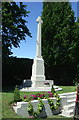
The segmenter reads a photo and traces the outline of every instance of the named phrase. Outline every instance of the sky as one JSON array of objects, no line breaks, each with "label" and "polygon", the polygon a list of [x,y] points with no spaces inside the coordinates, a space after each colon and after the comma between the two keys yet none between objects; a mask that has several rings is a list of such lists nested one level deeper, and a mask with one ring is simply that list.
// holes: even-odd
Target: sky
[{"label": "sky", "polygon": [[[27,5],[27,11],[30,11],[29,15],[28,13],[29,16],[25,18],[28,22],[27,24],[26,24],[30,31],[32,36],[32,38],[31,38],[28,36],[26,36],[26,43],[25,41],[21,41],[20,46],[20,48],[15,48],[13,47],[11,51],[13,52],[12,56],[19,58],[27,58],[34,59],[34,58],[36,54],[36,45],[37,31],[37,25],[36,18],[37,20],[38,16],[41,16],[42,8],[43,7],[42,2],[24,2],[25,5]],[[71,3],[72,7],[72,8],[74,12],[76,17],[77,17],[78,13],[77,8],[77,2],[73,2]]]}]

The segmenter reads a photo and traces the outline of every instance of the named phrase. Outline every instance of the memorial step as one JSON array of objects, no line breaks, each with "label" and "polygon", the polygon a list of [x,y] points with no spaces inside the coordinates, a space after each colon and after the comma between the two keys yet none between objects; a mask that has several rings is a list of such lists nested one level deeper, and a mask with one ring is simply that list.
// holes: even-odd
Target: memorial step
[{"label": "memorial step", "polygon": [[63,107],[62,114],[60,115],[67,117],[73,117],[74,113],[75,104],[76,98],[76,92],[71,92],[73,93],[65,93],[64,96],[66,97],[66,101],[67,101],[65,105]]},{"label": "memorial step", "polygon": [[64,116],[68,117],[72,117],[73,115],[74,110],[72,109],[70,110],[66,110],[68,111],[63,110],[61,115]]},{"label": "memorial step", "polygon": [[75,103],[71,104],[70,104],[63,107],[64,111],[71,110],[69,109],[74,109],[75,107]]},{"label": "memorial step", "polygon": [[72,92],[68,93],[60,94],[62,97],[62,95],[67,97],[71,96],[75,96],[74,95],[76,96],[76,92]]},{"label": "memorial step", "polygon": [[70,100],[77,98],[76,97],[76,95],[71,95],[73,96],[67,96],[67,99]]},{"label": "memorial step", "polygon": [[[51,91],[51,87],[28,87],[20,89],[20,91],[26,91],[30,92],[31,91]],[[57,86],[54,86],[56,92],[57,91],[61,90],[63,89]]]},{"label": "memorial step", "polygon": [[68,98],[67,103],[70,104],[75,103],[76,99],[75,97],[75,99],[71,99],[69,100]]}]

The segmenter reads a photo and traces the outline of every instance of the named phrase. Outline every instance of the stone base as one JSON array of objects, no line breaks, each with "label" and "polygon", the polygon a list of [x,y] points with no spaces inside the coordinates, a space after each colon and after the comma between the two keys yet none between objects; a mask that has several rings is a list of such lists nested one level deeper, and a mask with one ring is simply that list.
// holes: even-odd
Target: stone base
[{"label": "stone base", "polygon": [[21,86],[19,86],[20,88],[33,87],[52,87],[52,84],[54,84],[53,80],[45,80],[33,81],[33,82],[30,80],[23,80],[23,82]]},{"label": "stone base", "polygon": [[40,80],[38,81],[33,81],[32,83],[32,87],[52,87],[53,81],[51,80]]},{"label": "stone base", "polygon": [[[33,88],[32,81],[30,80],[24,80],[22,85],[19,86],[20,91],[29,91],[27,92],[34,91],[51,91],[52,83],[54,86],[55,91],[58,91],[63,89],[59,87],[54,85],[54,84],[53,80],[48,80],[40,81],[34,81],[33,84],[35,82],[35,85],[33,86],[37,85],[36,86],[35,88],[34,86]],[[39,87],[37,87],[37,86],[38,86]]]},{"label": "stone base", "polygon": [[[25,92],[28,91],[26,92],[39,91],[51,91],[51,87],[25,87],[27,88],[24,87],[19,89],[21,90],[19,91],[23,91]],[[57,86],[54,86],[55,91],[58,91],[63,89]]]},{"label": "stone base", "polygon": [[[35,58],[33,63],[32,70],[32,76],[40,76],[38,75],[42,76],[46,76],[44,74],[44,60],[41,58]],[[37,79],[36,78],[36,80],[37,80]]]},{"label": "stone base", "polygon": [[32,83],[32,87],[44,87],[45,77],[44,73],[45,75],[44,70],[44,60],[41,58],[43,57],[39,58],[35,58],[34,61],[32,68],[32,74],[31,79]]}]

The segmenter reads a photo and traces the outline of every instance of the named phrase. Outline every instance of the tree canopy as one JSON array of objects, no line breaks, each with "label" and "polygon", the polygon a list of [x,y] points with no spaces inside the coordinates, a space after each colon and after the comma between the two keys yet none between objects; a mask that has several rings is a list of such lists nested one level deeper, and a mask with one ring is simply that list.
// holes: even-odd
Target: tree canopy
[{"label": "tree canopy", "polygon": [[12,3],[8,2],[2,2],[2,50],[3,50],[2,52],[3,56],[8,56],[12,54],[11,49],[13,44],[14,47],[19,47],[19,44],[21,40],[25,40],[26,39],[26,35],[30,36],[31,38],[31,34],[29,30],[26,25],[27,21],[27,20],[24,19],[24,17],[28,17],[29,10],[28,12],[27,9],[27,5],[23,5],[23,3],[22,2],[18,2],[18,4],[15,2],[10,2]]},{"label": "tree canopy", "polygon": [[51,69],[53,66],[54,65],[66,65],[67,63],[71,64],[72,63],[76,64],[75,66],[76,68],[79,64],[79,57],[78,53],[79,49],[79,23],[75,21],[74,13],[69,2],[44,2],[43,4],[42,21],[43,19],[42,30],[42,52],[46,67]]},{"label": "tree canopy", "polygon": [[45,60],[45,63],[48,64],[51,62],[53,64],[59,64],[64,62],[69,61],[72,59],[71,56],[71,50],[73,46],[73,41],[78,41],[78,36],[76,36],[76,31],[75,20],[74,13],[71,8],[70,4],[67,2],[63,2],[59,3],[55,2],[51,3],[47,2],[45,3],[43,3],[43,8],[42,17],[43,21],[42,30],[42,40],[43,48],[42,46],[43,52],[43,56]]}]

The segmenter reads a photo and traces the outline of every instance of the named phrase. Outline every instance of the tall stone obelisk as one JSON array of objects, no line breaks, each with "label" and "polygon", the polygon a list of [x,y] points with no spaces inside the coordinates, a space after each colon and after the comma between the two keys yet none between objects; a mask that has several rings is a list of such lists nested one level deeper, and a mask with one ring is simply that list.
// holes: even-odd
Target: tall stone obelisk
[{"label": "tall stone obelisk", "polygon": [[44,61],[41,54],[41,24],[44,22],[40,19],[42,18],[39,16],[36,21],[37,21],[38,24],[37,29],[37,38],[36,51],[36,56],[33,63],[32,70],[32,74],[31,79],[32,83],[32,87],[43,87],[44,85],[45,80],[45,76],[44,73],[45,75],[44,70]]}]

